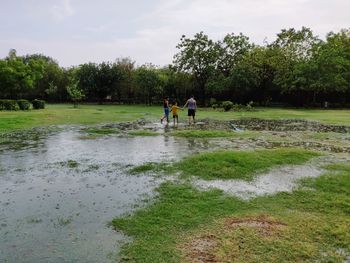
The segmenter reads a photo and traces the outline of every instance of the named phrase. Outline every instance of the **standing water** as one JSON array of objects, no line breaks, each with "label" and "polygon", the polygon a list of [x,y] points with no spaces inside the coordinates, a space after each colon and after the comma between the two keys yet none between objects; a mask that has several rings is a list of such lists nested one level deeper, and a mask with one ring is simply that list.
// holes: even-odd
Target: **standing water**
[{"label": "standing water", "polygon": [[107,225],[112,219],[125,213],[132,212],[137,206],[142,205],[142,199],[152,197],[154,189],[162,180],[148,175],[132,176],[127,172],[129,166],[150,162],[170,161],[199,150],[204,145],[198,146],[193,141],[165,136],[143,137],[107,136],[92,140],[82,140],[79,128],[67,127],[58,132],[37,136],[37,140],[28,142],[28,139],[19,140],[0,150],[0,262],[36,262],[118,262],[118,252],[123,244],[130,240],[121,233],[114,231]]}]

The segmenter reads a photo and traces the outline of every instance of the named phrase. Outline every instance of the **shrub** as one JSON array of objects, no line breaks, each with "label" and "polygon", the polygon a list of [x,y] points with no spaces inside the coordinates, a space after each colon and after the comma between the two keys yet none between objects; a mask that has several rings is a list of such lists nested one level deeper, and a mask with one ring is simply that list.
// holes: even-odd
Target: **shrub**
[{"label": "shrub", "polygon": [[222,106],[225,111],[228,111],[232,109],[234,105],[231,101],[224,101],[223,103],[222,101]]},{"label": "shrub", "polygon": [[22,100],[18,100],[17,103],[19,107],[19,109],[24,110],[29,110],[31,105],[31,104],[28,100],[20,99]]},{"label": "shrub", "polygon": [[214,98],[210,98],[210,101],[209,102],[211,106],[215,105],[217,102],[218,101]]},{"label": "shrub", "polygon": [[40,100],[36,99],[32,101],[33,107],[35,109],[44,109],[45,107],[45,102],[44,100]]},{"label": "shrub", "polygon": [[218,108],[219,106],[219,105],[215,103],[216,104],[212,104],[212,107],[214,110]]},{"label": "shrub", "polygon": [[17,102],[14,100],[0,100],[0,110],[18,110],[19,107],[18,106]]}]

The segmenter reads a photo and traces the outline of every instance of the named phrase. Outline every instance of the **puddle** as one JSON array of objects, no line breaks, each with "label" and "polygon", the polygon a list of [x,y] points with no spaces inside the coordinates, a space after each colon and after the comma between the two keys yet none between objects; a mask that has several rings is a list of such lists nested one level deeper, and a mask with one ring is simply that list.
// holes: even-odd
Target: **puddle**
[{"label": "puddle", "polygon": [[[145,174],[138,176],[130,175],[128,171],[131,166],[147,163],[170,162],[178,160],[188,155],[206,151],[212,151],[218,148],[237,149],[254,149],[264,147],[254,141],[225,138],[205,139],[168,137],[167,132],[175,130],[172,126],[167,127],[158,123],[139,123],[109,124],[98,127],[105,129],[118,129],[118,133],[98,136],[93,139],[80,139],[86,132],[87,126],[62,126],[50,129],[41,128],[23,132],[16,132],[9,137],[5,137],[0,145],[0,262],[31,262],[35,263],[46,262],[54,263],[71,262],[118,262],[118,253],[122,245],[130,240],[120,232],[114,232],[107,224],[114,218],[132,211],[145,204],[144,200],[154,197],[154,190],[164,179]],[[291,191],[295,186],[298,179],[307,176],[319,176],[323,171],[316,166],[309,164],[305,166],[294,166],[277,169],[260,176],[254,181],[249,183],[237,180],[225,181],[195,181],[196,186],[203,188],[215,187],[245,199],[258,195],[275,193],[281,191]],[[128,136],[128,130],[140,129],[160,132],[161,136]],[[192,128],[180,123],[179,128]],[[203,128],[201,123],[195,127]]]},{"label": "puddle", "polygon": [[103,136],[94,140],[83,140],[79,139],[83,132],[81,127],[66,127],[61,130],[46,134],[40,134],[32,140],[23,138],[30,143],[21,143],[20,136],[16,136],[16,142],[22,146],[4,145],[0,154],[0,262],[112,262],[118,261],[117,255],[120,248],[129,239],[121,233],[113,231],[107,224],[114,218],[145,204],[142,200],[152,197],[154,188],[158,186],[162,179],[146,175],[132,176],[127,172],[131,165],[138,165],[148,162],[159,162],[177,160],[191,153],[211,149],[210,145],[205,142],[167,136],[143,137]]},{"label": "puddle", "polygon": [[193,183],[196,186],[202,189],[217,188],[228,194],[236,196],[245,200],[248,200],[255,197],[263,195],[271,195],[280,192],[290,192],[298,186],[298,180],[302,178],[319,176],[326,171],[315,165],[310,163],[305,165],[286,166],[273,169],[266,173],[257,176],[253,181],[249,182],[242,180],[212,180],[208,181],[200,179],[196,179]]}]

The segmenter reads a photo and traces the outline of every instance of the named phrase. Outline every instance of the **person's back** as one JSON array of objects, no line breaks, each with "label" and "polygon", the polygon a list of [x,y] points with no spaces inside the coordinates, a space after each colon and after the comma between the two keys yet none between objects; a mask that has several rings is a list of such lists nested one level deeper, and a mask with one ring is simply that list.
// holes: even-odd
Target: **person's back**
[{"label": "person's back", "polygon": [[191,99],[188,99],[184,107],[188,106],[188,110],[189,124],[191,124],[191,120],[192,118],[194,123],[195,121],[195,117],[196,107],[197,109],[196,101],[192,95],[190,98]]},{"label": "person's back", "polygon": [[194,98],[190,98],[188,101],[188,109],[195,110],[196,108],[196,100],[195,102]]}]

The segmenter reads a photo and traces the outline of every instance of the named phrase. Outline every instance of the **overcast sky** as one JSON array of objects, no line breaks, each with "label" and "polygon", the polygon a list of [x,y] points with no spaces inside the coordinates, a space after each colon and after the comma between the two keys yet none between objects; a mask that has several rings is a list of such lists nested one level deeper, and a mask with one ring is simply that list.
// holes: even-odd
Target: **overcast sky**
[{"label": "overcast sky", "polygon": [[266,37],[268,41],[273,40],[276,34],[283,28],[306,26],[312,28],[315,33],[323,38],[327,32],[350,27],[350,0],[97,0],[0,0],[0,58],[6,57],[10,48],[15,48],[19,55],[30,53],[42,53],[58,60],[61,66],[69,66],[89,62],[113,61],[117,58],[129,56],[140,64],[151,62],[157,65],[164,65],[171,62],[181,35],[191,36],[199,31],[203,31],[211,37],[216,40],[231,32],[237,33],[241,32],[250,37],[252,41],[261,45]]}]

